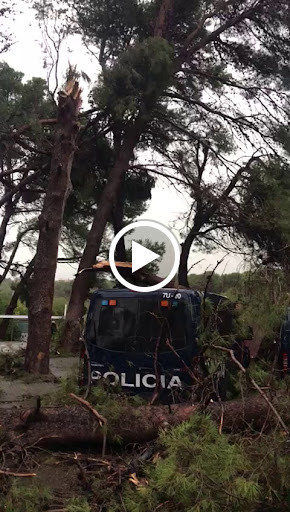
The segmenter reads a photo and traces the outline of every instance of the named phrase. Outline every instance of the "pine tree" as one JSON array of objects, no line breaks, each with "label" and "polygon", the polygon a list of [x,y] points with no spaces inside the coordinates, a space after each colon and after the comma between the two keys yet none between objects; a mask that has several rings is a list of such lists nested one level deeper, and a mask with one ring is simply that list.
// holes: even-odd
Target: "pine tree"
[{"label": "pine tree", "polygon": [[[241,147],[252,142],[265,145],[270,153],[275,149],[273,141],[282,123],[286,127],[287,96],[284,94],[289,84],[289,58],[290,54],[289,33],[289,2],[280,0],[274,4],[268,0],[254,0],[210,3],[206,1],[190,2],[183,0],[126,1],[74,0],[77,27],[88,45],[98,52],[101,71],[93,96],[94,104],[102,120],[106,124],[114,149],[114,157],[107,182],[102,194],[79,268],[88,268],[94,263],[111,210],[111,206],[118,196],[124,175],[137,157],[138,149],[146,147],[167,156],[174,144],[203,142],[216,154],[215,142],[219,134],[232,141],[233,135]],[[89,277],[84,272],[75,279],[69,306],[64,337],[67,341],[77,336],[83,305],[88,289]],[[254,103],[259,106],[259,112],[250,110]],[[187,271],[187,261],[185,253],[183,272]],[[239,101],[235,102],[232,98],[239,93]],[[224,155],[218,155],[226,165]]]}]

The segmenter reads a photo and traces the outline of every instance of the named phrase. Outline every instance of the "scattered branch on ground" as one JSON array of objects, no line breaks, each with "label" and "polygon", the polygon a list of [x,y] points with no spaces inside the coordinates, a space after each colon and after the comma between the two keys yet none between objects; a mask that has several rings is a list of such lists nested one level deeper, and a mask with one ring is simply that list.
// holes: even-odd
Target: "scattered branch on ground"
[{"label": "scattered branch on ground", "polygon": [[86,408],[96,417],[98,421],[100,426],[104,428],[103,438],[102,457],[106,456],[105,455],[107,438],[107,419],[105,418],[100,414],[99,414],[97,410],[93,408],[89,402],[77,396],[74,393],[70,393],[70,395],[73,399],[77,401]]}]

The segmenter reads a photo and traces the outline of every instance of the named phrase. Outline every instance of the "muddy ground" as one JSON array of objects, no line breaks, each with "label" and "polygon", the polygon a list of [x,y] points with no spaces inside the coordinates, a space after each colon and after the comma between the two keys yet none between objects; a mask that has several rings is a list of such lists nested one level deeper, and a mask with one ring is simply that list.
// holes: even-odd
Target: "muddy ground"
[{"label": "muddy ground", "polygon": [[[46,434],[45,429],[46,419],[25,431],[13,430],[22,412],[15,408],[8,409],[0,409],[0,423],[5,433],[5,437],[0,433],[0,510],[4,512],[1,505],[9,499],[9,487],[12,483],[27,488],[32,488],[34,493],[36,488],[49,490],[51,497],[48,505],[35,508],[13,508],[13,512],[88,512],[124,512],[121,495],[122,485],[130,480],[139,465],[139,459],[150,446],[150,455],[152,459],[157,451],[154,447],[154,442],[141,445],[116,446],[112,447],[108,444],[104,457],[102,453],[102,446],[91,443],[72,443],[65,446],[55,446],[51,449],[41,447],[36,441]],[[94,432],[94,426],[90,414],[78,406],[70,407],[70,421],[57,423],[57,432],[61,433],[65,430],[74,432],[76,425],[87,424],[91,432]],[[67,505],[74,499],[84,500],[85,506],[72,508]],[[16,477],[11,474],[1,474],[1,469],[23,475]],[[7,497],[1,499],[1,490],[3,494],[7,493]],[[44,411],[49,415],[49,409]],[[59,408],[60,412],[66,408]]]},{"label": "muddy ground", "polygon": [[78,368],[79,360],[77,357],[52,357],[50,361],[50,370],[55,379],[50,377],[47,382],[43,381],[37,382],[32,382],[28,383],[21,379],[10,379],[0,375],[0,408],[21,407],[29,407],[34,404],[36,396],[45,396],[55,392],[60,388],[59,380],[61,377],[65,377],[71,374],[73,370]]}]

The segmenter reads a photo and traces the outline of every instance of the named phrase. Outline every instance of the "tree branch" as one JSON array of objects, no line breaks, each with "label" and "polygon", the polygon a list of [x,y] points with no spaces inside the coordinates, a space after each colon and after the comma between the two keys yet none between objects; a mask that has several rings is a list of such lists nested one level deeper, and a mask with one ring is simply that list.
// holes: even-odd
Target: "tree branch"
[{"label": "tree branch", "polygon": [[47,165],[45,164],[41,169],[28,176],[27,177],[22,179],[18,185],[17,185],[11,190],[4,195],[0,200],[0,207],[1,207],[15,194],[19,191],[25,186],[31,183],[37,179],[41,172]]},{"label": "tree branch", "polygon": [[102,457],[106,456],[105,455],[106,446],[107,434],[107,419],[100,414],[99,414],[97,410],[93,408],[89,402],[78,396],[72,393],[70,393],[71,398],[72,398],[77,401],[91,412],[97,419],[101,427],[104,427],[103,440]]},{"label": "tree branch", "polygon": [[27,477],[35,477],[38,475],[35,473],[20,473],[12,472],[8,470],[4,469],[5,470],[1,469],[0,472],[1,475],[6,475],[16,477],[22,477],[20,478]]},{"label": "tree branch", "polygon": [[151,169],[145,166],[141,165],[133,165],[129,167],[133,170],[142,171],[149,173],[152,173],[167,178],[165,179],[173,180],[188,187],[189,183],[175,176],[172,176],[168,174],[162,172],[155,169]]},{"label": "tree branch", "polygon": [[154,37],[160,37],[160,38],[164,37],[172,12],[173,8],[174,0],[162,0],[161,6],[156,20],[154,31]]},{"label": "tree branch", "polygon": [[30,231],[34,230],[36,228],[34,227],[30,227],[28,228],[27,228],[23,231],[19,233],[16,240],[8,261],[4,271],[2,275],[0,277],[0,284],[3,282],[10,270],[15,256],[19,246],[24,236]]},{"label": "tree branch", "polygon": [[259,5],[263,3],[263,0],[257,0],[253,5],[241,13],[234,17],[227,20],[224,24],[220,25],[217,29],[210,33],[203,39],[194,46],[190,48],[186,43],[188,39],[191,45],[191,43],[194,38],[189,36],[185,42],[184,46],[179,56],[179,60],[185,57],[188,53],[193,54],[205,47],[210,43],[215,40],[224,32],[230,28],[236,25],[248,17]]},{"label": "tree branch", "polygon": [[232,360],[239,368],[244,374],[248,375],[250,381],[253,386],[259,393],[266,402],[278,420],[279,423],[287,435],[289,435],[290,433],[288,428],[275,407],[273,405],[267,396],[264,392],[256,382],[249,374],[244,367],[236,358],[233,350],[220,346],[214,345],[210,345],[210,347],[215,349],[220,350],[229,354]]}]

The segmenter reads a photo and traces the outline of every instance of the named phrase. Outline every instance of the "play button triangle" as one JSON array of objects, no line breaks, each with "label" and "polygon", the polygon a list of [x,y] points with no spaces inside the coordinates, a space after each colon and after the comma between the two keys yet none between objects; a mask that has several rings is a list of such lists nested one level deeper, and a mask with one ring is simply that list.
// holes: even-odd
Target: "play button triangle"
[{"label": "play button triangle", "polygon": [[160,257],[158,254],[144,247],[138,243],[134,241],[132,241],[132,273],[133,273],[147,265]]}]

